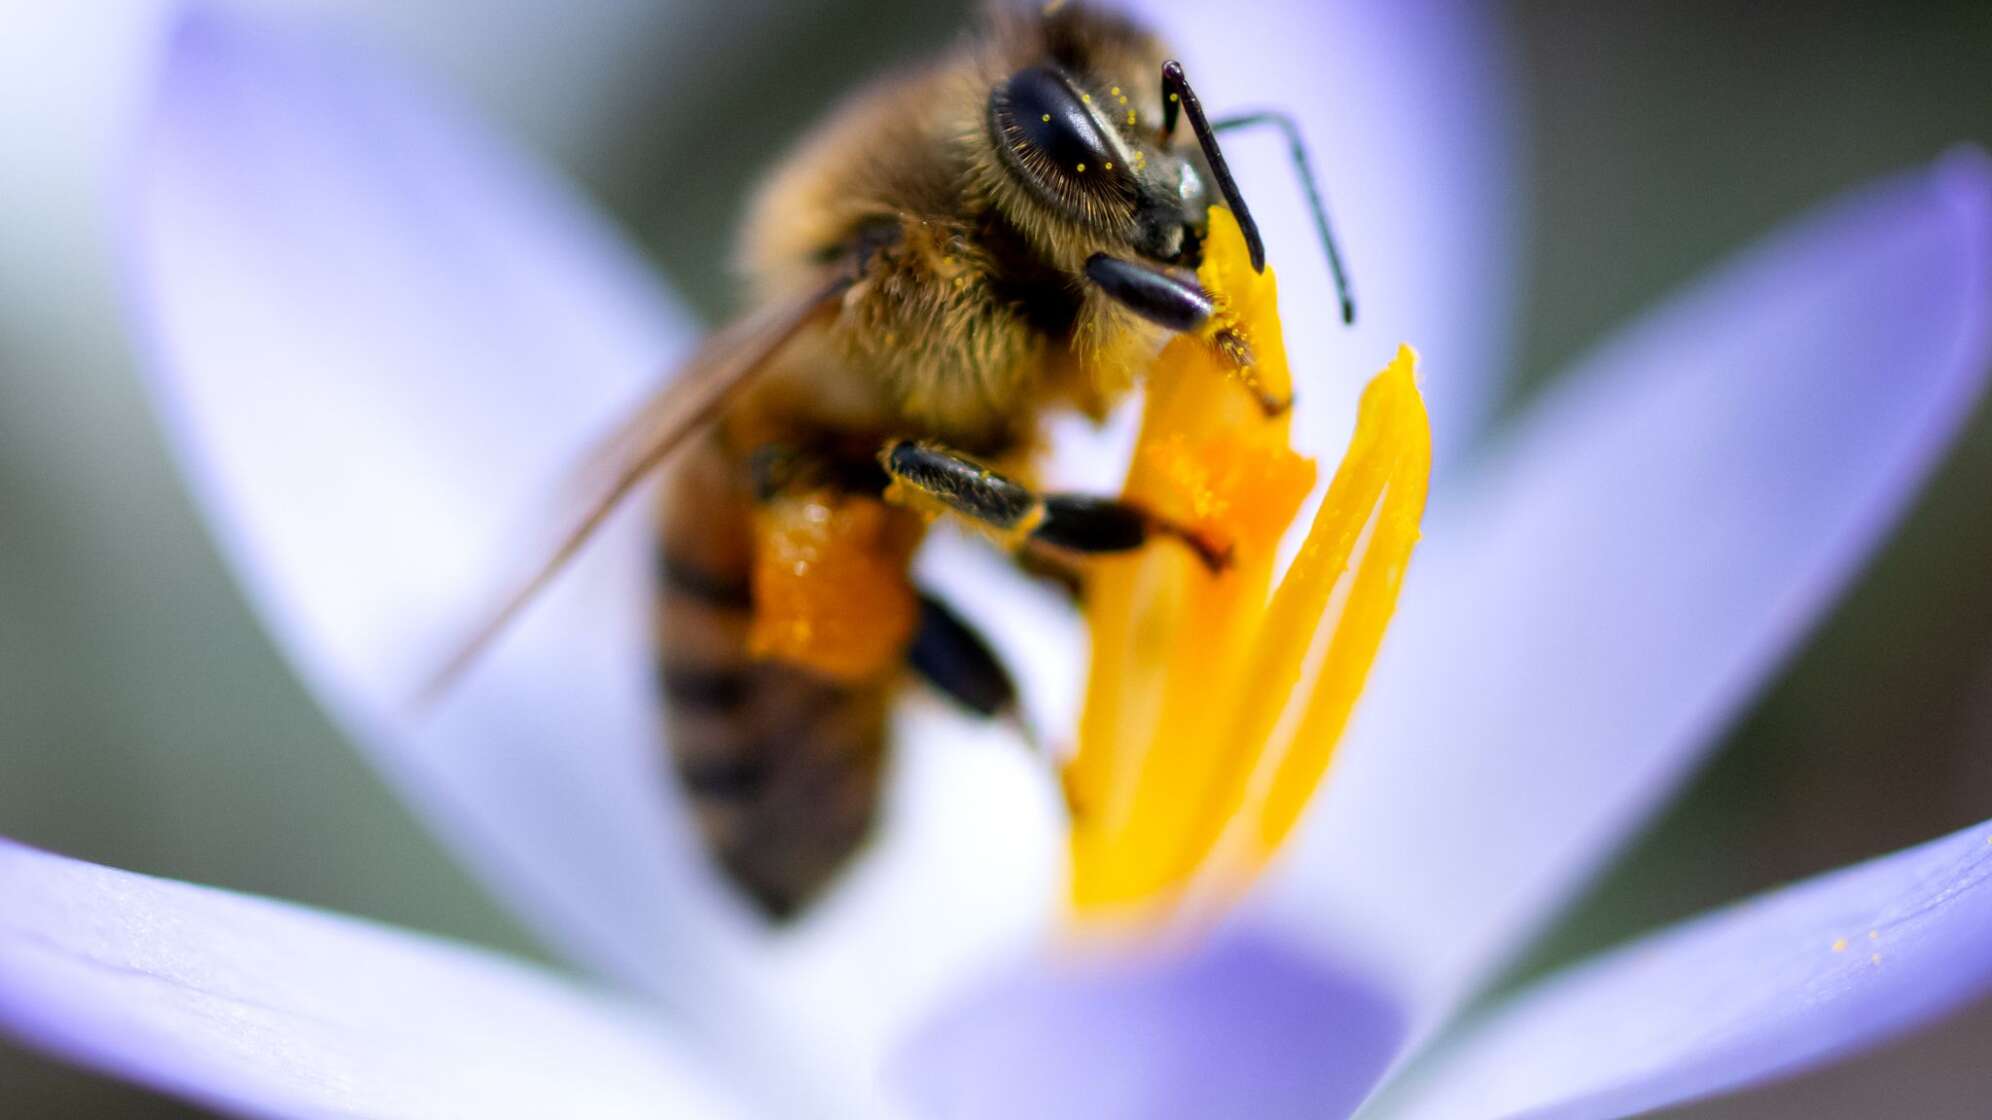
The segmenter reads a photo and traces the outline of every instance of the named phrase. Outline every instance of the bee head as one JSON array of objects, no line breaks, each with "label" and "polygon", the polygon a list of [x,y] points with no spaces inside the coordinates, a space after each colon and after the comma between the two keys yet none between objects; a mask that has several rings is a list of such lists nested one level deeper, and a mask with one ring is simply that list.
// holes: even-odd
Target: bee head
[{"label": "bee head", "polygon": [[1095,236],[1160,264],[1195,264],[1211,199],[1207,176],[1195,154],[1183,154],[1162,146],[1151,115],[1145,135],[1136,95],[1111,80],[1076,74],[1055,64],[1038,64],[1019,69],[991,89],[987,112],[990,137],[1006,176],[1054,219],[1072,223]]}]

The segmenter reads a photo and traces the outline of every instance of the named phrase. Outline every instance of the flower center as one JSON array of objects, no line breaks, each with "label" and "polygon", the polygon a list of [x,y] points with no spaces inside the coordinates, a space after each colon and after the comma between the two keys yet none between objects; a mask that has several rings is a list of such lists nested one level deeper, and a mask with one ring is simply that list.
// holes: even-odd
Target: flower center
[{"label": "flower center", "polygon": [[1180,336],[1165,349],[1149,381],[1143,426],[1124,492],[1129,499],[1231,545],[1233,564],[1214,576],[1184,549],[1157,547],[1096,562],[1085,608],[1094,646],[1077,752],[1064,773],[1074,815],[1070,839],[1072,908],[1081,921],[1110,918],[1151,923],[1199,901],[1221,903],[1247,888],[1278,850],[1320,784],[1374,660],[1419,531],[1431,461],[1428,424],[1414,379],[1415,353],[1405,346],[1363,393],[1356,431],[1297,556],[1274,586],[1275,551],[1315,481],[1315,464],[1291,450],[1288,415],[1268,416],[1262,403],[1292,396],[1272,273],[1251,270],[1242,236],[1228,211],[1214,207],[1200,282],[1219,307],[1199,336]]}]

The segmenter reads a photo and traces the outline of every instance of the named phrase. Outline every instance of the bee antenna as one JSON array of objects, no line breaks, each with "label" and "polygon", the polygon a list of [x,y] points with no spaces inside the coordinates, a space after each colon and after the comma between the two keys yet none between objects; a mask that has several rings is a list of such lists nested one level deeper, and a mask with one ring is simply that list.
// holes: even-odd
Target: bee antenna
[{"label": "bee antenna", "polygon": [[1336,285],[1344,324],[1353,324],[1355,315],[1352,286],[1330,224],[1325,203],[1312,170],[1301,133],[1294,119],[1285,112],[1274,110],[1239,115],[1212,122],[1210,131],[1217,132],[1267,125],[1279,127],[1287,141],[1291,159],[1304,191]]},{"label": "bee antenna", "polygon": [[1179,110],[1186,115],[1204,156],[1217,180],[1221,194],[1240,225],[1255,273],[1264,271],[1265,251],[1263,241],[1221,152],[1214,131],[1186,78],[1180,62],[1170,59],[1163,64],[1161,76],[1164,110],[1162,135],[1165,140],[1173,131]]}]

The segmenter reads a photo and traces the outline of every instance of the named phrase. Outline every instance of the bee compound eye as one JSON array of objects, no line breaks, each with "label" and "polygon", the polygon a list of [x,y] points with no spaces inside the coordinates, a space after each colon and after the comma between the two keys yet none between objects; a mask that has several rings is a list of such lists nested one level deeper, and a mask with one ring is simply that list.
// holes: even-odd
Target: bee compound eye
[{"label": "bee compound eye", "polygon": [[1053,171],[1063,176],[1113,181],[1127,170],[1116,165],[1115,150],[1078,89],[1061,73],[1049,67],[1031,67],[1018,72],[994,89],[990,100],[991,121],[998,145],[1012,165],[1036,180]]}]

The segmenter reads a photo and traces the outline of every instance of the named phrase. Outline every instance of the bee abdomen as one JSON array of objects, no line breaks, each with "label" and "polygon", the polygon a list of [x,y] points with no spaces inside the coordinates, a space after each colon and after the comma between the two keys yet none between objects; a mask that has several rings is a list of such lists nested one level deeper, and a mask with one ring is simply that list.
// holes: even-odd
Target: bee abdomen
[{"label": "bee abdomen", "polygon": [[659,543],[658,683],[671,752],[671,769],[712,858],[743,893],[772,918],[790,917],[822,891],[856,852],[869,833],[878,801],[888,698],[884,684],[852,685],[834,682],[784,664],[754,659],[746,646],[751,618],[751,499],[716,446],[691,449],[666,486],[662,539]]},{"label": "bee abdomen", "polygon": [[777,918],[792,915],[825,887],[866,838],[876,809],[886,706],[880,689],[850,687],[811,677],[798,669],[767,663],[744,663],[718,668],[667,663],[661,672],[675,774],[709,850],[721,868],[764,911]]}]

